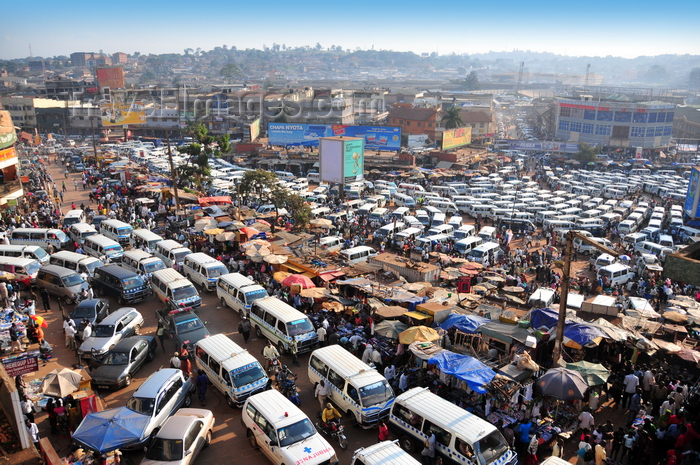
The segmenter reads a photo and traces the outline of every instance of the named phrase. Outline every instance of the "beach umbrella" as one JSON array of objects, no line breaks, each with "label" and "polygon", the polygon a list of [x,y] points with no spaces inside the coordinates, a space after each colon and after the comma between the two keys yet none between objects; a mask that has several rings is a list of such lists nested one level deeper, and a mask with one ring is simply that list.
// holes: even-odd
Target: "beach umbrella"
[{"label": "beach umbrella", "polygon": [[302,289],[300,295],[303,297],[318,299],[326,297],[326,292],[325,288],[313,287],[315,288]]},{"label": "beach umbrella", "polygon": [[439,340],[440,337],[436,330],[425,326],[415,326],[406,330],[399,334],[399,342],[403,344],[410,344],[415,341],[432,342]]},{"label": "beach umbrella", "polygon": [[480,270],[484,268],[482,264],[474,262],[466,262],[461,265],[460,270],[460,271],[469,270]]},{"label": "beach umbrella", "polygon": [[42,393],[48,396],[59,397],[64,397],[78,390],[80,384],[83,378],[81,374],[68,368],[64,368],[59,371],[58,369],[53,370],[47,375],[42,384]]},{"label": "beach umbrella", "polygon": [[213,229],[208,229],[203,232],[205,233],[203,234],[216,236],[217,235],[225,232],[225,230],[220,228],[211,228]]},{"label": "beach umbrella", "polygon": [[540,388],[543,395],[551,396],[563,401],[583,398],[584,393],[589,387],[580,372],[569,369],[560,367],[550,369],[538,379],[537,384]]},{"label": "beach umbrella", "polygon": [[233,241],[236,237],[236,233],[229,231],[225,231],[225,232],[217,234],[215,237],[215,239],[221,242]]},{"label": "beach umbrella", "polygon": [[402,289],[413,292],[418,292],[428,287],[432,287],[432,284],[427,282],[416,282],[412,283],[403,284]]},{"label": "beach umbrella", "polygon": [[492,276],[485,276],[484,278],[490,281],[497,282],[505,282],[505,278],[504,278],[501,276],[494,275]]},{"label": "beach umbrella", "polygon": [[593,386],[605,384],[610,375],[610,371],[602,365],[585,361],[582,361],[574,363],[567,363],[566,368],[579,372],[583,377],[589,386]]},{"label": "beach umbrella", "polygon": [[376,310],[375,313],[380,316],[384,318],[393,318],[398,317],[409,311],[407,308],[399,306],[384,306],[386,307],[381,307]]},{"label": "beach umbrella", "polygon": [[141,439],[141,433],[150,419],[150,417],[126,408],[116,408],[87,414],[73,434],[71,439],[83,447],[101,453],[106,453],[137,442]]},{"label": "beach umbrella", "polygon": [[283,280],[282,283],[284,286],[301,285],[303,289],[307,289],[311,288],[316,287],[314,283],[306,276],[298,274],[292,274]]},{"label": "beach umbrella", "polygon": [[292,275],[292,273],[279,271],[273,274],[273,279],[278,282],[281,283],[288,277]]},{"label": "beach umbrella", "polygon": [[36,322],[39,326],[46,328],[48,327],[48,325],[45,320],[44,317],[37,315],[31,315],[30,318]]},{"label": "beach umbrella", "polygon": [[254,228],[250,227],[243,227],[239,230],[247,236],[250,237],[256,236],[256,235],[260,234],[260,231]]},{"label": "beach umbrella", "polygon": [[270,253],[269,247],[271,246],[270,242],[262,241],[257,243],[252,243],[244,246],[244,250],[246,254],[251,253],[258,252],[256,251],[266,250]]},{"label": "beach umbrella", "polygon": [[240,245],[244,248],[247,248],[256,245],[261,245],[266,247],[270,247],[271,243],[265,240],[261,239],[254,239],[246,242]]},{"label": "beach umbrella", "polygon": [[309,223],[311,226],[323,228],[330,228],[334,227],[332,221],[324,218],[319,218],[315,219],[311,219]]},{"label": "beach umbrella", "polygon": [[501,289],[505,292],[514,293],[520,293],[524,292],[524,288],[523,288],[519,286],[506,286]]},{"label": "beach umbrella", "polygon": [[201,232],[207,229],[216,228],[218,224],[214,218],[207,217],[203,217],[196,221],[194,227],[197,232]]},{"label": "beach umbrella", "polygon": [[270,264],[280,264],[285,263],[288,259],[288,257],[284,255],[279,255],[271,254],[264,257],[264,261],[265,261]]},{"label": "beach umbrella", "polygon": [[251,225],[250,228],[260,231],[268,231],[271,229],[269,223],[265,222],[266,223],[262,223],[261,221],[257,221]]},{"label": "beach umbrella", "polygon": [[266,248],[259,249],[250,248],[246,249],[245,253],[248,258],[258,263],[263,261],[265,257],[271,254],[270,250]]},{"label": "beach umbrella", "polygon": [[386,337],[393,339],[397,339],[401,333],[407,330],[407,325],[401,321],[393,320],[386,320],[378,323],[374,326],[374,333]]},{"label": "beach umbrella", "polygon": [[700,352],[685,348],[674,354],[678,356],[684,360],[696,363],[696,364],[700,363]]}]

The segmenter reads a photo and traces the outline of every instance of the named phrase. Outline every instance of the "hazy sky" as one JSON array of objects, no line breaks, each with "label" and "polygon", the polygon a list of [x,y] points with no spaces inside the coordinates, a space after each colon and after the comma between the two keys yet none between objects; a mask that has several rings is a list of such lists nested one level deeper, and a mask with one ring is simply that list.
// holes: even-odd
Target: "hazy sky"
[{"label": "hazy sky", "polygon": [[30,0],[22,4],[15,19],[7,18],[0,32],[0,59],[29,57],[29,43],[35,56],[69,55],[73,52],[99,52],[183,53],[184,48],[208,50],[223,45],[240,48],[261,48],[276,43],[292,46],[321,44],[324,48],[334,44],[353,49],[357,47],[406,51],[449,53],[479,53],[494,51],[528,50],[578,56],[620,56],[630,58],[642,55],[675,54],[700,54],[700,34],[694,24],[700,13],[700,0],[592,0],[577,3],[543,0],[525,1],[513,0],[470,2],[451,0],[433,3],[410,0],[392,2],[360,1],[344,3],[310,0],[301,1],[231,2],[167,0],[139,2],[132,0],[106,2],[77,0],[69,3]]}]

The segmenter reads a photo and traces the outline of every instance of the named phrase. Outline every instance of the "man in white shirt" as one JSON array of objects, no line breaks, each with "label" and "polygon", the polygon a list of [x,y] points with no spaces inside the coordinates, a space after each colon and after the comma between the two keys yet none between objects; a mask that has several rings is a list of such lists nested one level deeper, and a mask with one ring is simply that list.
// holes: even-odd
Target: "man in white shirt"
[{"label": "man in white shirt", "polygon": [[88,322],[87,322],[84,328],[82,333],[82,337],[83,341],[87,340],[92,334],[92,327],[90,323]]},{"label": "man in white shirt", "polygon": [[403,371],[400,377],[399,384],[399,388],[401,392],[403,392],[407,390],[408,382],[409,377],[406,371]]},{"label": "man in white shirt", "polygon": [[394,365],[390,364],[385,368],[384,372],[384,376],[389,382],[393,380],[395,377],[396,373],[396,369]]},{"label": "man in white shirt", "polygon": [[76,332],[74,325],[71,324],[64,327],[65,335],[65,341],[66,347],[72,350],[76,350],[76,342],[75,338]]},{"label": "man in white shirt", "polygon": [[373,350],[373,348],[371,344],[367,344],[361,358],[362,362],[365,363],[369,364],[370,363]]},{"label": "man in white shirt", "polygon": [[650,399],[651,389],[655,382],[654,377],[654,373],[647,367],[644,373],[642,382],[643,392],[643,397],[646,402]]},{"label": "man in white shirt", "polygon": [[[318,340],[320,344],[321,347],[325,347],[325,340],[327,332],[325,327],[322,326],[318,328],[316,332],[318,336]],[[324,404],[323,405],[322,403],[322,409]]]},{"label": "man in white shirt", "polygon": [[593,416],[587,409],[580,413],[578,418],[580,423],[579,424],[579,428],[583,430],[583,429],[587,429],[590,431],[594,425],[595,421]]},{"label": "man in white shirt", "polygon": [[314,397],[318,398],[320,405],[322,411],[327,403],[327,398],[329,394],[329,388],[325,385],[325,381],[322,379],[316,387]]},{"label": "man in white shirt", "polygon": [[639,384],[639,378],[635,375],[633,371],[630,371],[623,381],[624,388],[622,400],[621,404],[621,408],[626,408],[631,397],[636,391],[636,389]]},{"label": "man in white shirt", "polygon": [[35,446],[39,449],[39,430],[36,424],[32,422],[27,418],[25,421],[25,425],[27,429],[29,435],[31,439]]}]

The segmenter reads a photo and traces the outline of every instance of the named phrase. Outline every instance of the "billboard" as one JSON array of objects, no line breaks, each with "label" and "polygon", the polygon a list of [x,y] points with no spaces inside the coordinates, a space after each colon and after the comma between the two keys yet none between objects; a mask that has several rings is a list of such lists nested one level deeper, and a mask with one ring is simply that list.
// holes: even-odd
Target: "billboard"
[{"label": "billboard", "polygon": [[685,214],[691,218],[699,218],[700,216],[698,205],[700,197],[700,167],[692,167],[688,189],[684,205]]},{"label": "billboard", "polygon": [[443,131],[442,142],[442,151],[447,150],[467,145],[471,142],[471,127],[462,127]]},{"label": "billboard", "polygon": [[276,123],[270,122],[268,126],[268,136],[270,145],[286,146],[290,145],[319,146],[318,138],[337,136],[356,137],[365,139],[365,149],[373,150],[399,151],[401,147],[401,128],[394,127],[355,126],[335,125],[282,123]]},{"label": "billboard", "polygon": [[101,118],[103,127],[108,127],[128,125],[140,125],[146,123],[146,114],[144,102],[135,98],[129,98],[125,92],[110,92],[110,99],[100,103]]},{"label": "billboard", "polygon": [[0,113],[0,149],[8,147],[13,145],[17,141],[17,137],[13,122],[9,111],[2,110]]},{"label": "billboard", "polygon": [[420,135],[408,135],[408,148],[423,148],[426,146],[426,142],[429,140],[428,135],[424,134]]},{"label": "billboard", "polygon": [[38,371],[38,358],[35,356],[21,356],[17,358],[3,360],[3,366],[10,377],[14,377]]},{"label": "billboard", "polygon": [[349,183],[363,180],[364,176],[364,139],[355,139],[351,140],[345,141],[343,155],[344,173],[344,182]]},{"label": "billboard", "polygon": [[343,184],[360,181],[364,178],[364,139],[360,138],[331,137],[319,139],[319,172],[321,181]]},{"label": "billboard", "polygon": [[120,67],[107,67],[103,68],[98,68],[96,72],[98,85],[99,84],[100,88],[121,89],[125,88],[124,70]]},{"label": "billboard", "polygon": [[250,129],[250,142],[253,142],[259,137],[260,133],[260,125],[261,121],[260,118],[258,118],[249,125]]},{"label": "billboard", "polygon": [[567,153],[576,153],[580,152],[580,148],[579,143],[548,141],[534,141],[520,140],[500,139],[495,142],[495,146],[500,148],[505,147],[509,147],[506,150],[535,151],[551,151]]}]

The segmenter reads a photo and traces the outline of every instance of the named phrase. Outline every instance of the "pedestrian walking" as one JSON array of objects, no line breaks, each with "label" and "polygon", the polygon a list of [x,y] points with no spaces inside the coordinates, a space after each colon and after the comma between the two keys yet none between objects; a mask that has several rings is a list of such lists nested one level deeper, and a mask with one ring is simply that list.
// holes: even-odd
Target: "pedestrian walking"
[{"label": "pedestrian walking", "polygon": [[244,316],[243,315],[239,324],[238,329],[239,333],[243,336],[245,343],[247,343],[250,336],[250,328],[251,330],[250,321]]},{"label": "pedestrian walking", "polygon": [[181,366],[180,354],[178,351],[174,351],[174,355],[170,360],[170,368],[174,368],[179,369]]},{"label": "pedestrian walking", "polygon": [[203,370],[199,369],[198,374],[195,381],[196,386],[198,395],[202,406],[205,406],[205,396],[209,381],[206,375]]},{"label": "pedestrian walking", "polygon": [[389,435],[389,431],[387,426],[385,422],[381,421],[379,425],[378,438],[378,442],[386,441],[388,439]]},{"label": "pedestrian walking", "polygon": [[25,425],[30,438],[37,449],[40,450],[39,441],[39,431],[38,426],[27,418],[25,421]]},{"label": "pedestrian walking", "polygon": [[314,395],[319,401],[320,408],[323,410],[327,402],[327,398],[329,394],[329,390],[324,381],[322,379],[316,387]]},{"label": "pedestrian walking", "polygon": [[292,363],[296,366],[300,366],[300,364],[298,360],[298,344],[296,336],[294,336],[290,345],[290,351],[292,355]]},{"label": "pedestrian walking", "polygon": [[78,189],[78,182],[76,178],[74,181],[74,187],[75,189],[73,190],[77,191]]},{"label": "pedestrian walking", "polygon": [[21,398],[21,407],[23,413],[27,419],[34,423],[35,419],[34,414],[34,404],[26,395]]},{"label": "pedestrian walking", "polygon": [[50,295],[47,289],[43,287],[42,287],[40,291],[40,295],[41,297],[44,310],[47,312],[51,310],[50,305]]},{"label": "pedestrian walking", "polygon": [[159,340],[162,349],[164,353],[165,351],[164,343],[165,339],[165,329],[162,323],[160,322],[159,322],[157,327],[157,331],[156,333]]}]

